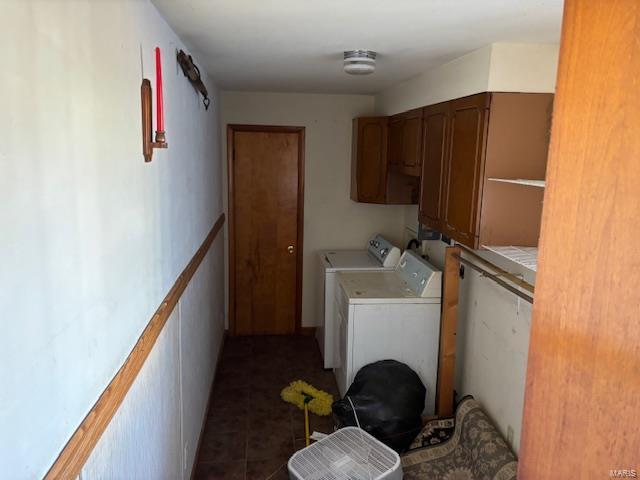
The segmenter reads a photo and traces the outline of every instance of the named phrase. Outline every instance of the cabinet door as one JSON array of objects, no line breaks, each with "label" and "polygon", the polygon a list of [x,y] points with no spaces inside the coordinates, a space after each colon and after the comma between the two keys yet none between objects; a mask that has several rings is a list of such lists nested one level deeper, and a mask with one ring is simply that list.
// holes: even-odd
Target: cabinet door
[{"label": "cabinet door", "polygon": [[352,185],[352,194],[355,187],[357,194],[354,200],[362,202],[385,203],[387,176],[387,133],[388,117],[368,117],[356,119],[354,126],[354,133],[357,137],[355,144],[354,161],[356,165],[355,185]]},{"label": "cabinet door", "polygon": [[404,122],[401,116],[397,115],[392,117],[391,117],[389,125],[389,141],[388,160],[390,165],[401,165],[402,159],[403,126]]},{"label": "cabinet door", "polygon": [[435,230],[442,231],[442,223],[446,166],[448,150],[448,133],[450,117],[449,112],[449,102],[446,102],[427,107],[423,111],[422,156],[419,209],[419,216],[421,223]]},{"label": "cabinet door", "polygon": [[490,94],[484,93],[451,101],[450,144],[446,176],[447,180],[447,188],[444,221],[444,234],[472,248],[477,248],[477,241],[483,170],[485,154],[486,128]]},{"label": "cabinet door", "polygon": [[401,160],[402,171],[407,174],[416,176],[420,176],[420,172],[422,145],[422,109],[417,109],[405,113],[402,125]]}]

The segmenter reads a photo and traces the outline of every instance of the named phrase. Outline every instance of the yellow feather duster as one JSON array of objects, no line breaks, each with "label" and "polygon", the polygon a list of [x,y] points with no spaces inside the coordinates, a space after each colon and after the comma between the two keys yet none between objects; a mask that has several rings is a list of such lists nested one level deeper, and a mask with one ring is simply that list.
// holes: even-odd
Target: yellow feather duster
[{"label": "yellow feather duster", "polygon": [[330,415],[332,411],[331,406],[333,402],[333,398],[331,394],[318,389],[303,381],[299,380],[290,383],[290,385],[284,388],[281,393],[281,398],[287,402],[295,405],[304,411],[305,403],[311,412],[321,416],[325,416]]}]

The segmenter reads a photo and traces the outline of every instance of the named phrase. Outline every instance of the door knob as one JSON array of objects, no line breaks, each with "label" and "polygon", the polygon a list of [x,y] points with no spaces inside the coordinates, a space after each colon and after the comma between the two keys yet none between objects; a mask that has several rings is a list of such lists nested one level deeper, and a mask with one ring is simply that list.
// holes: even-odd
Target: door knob
[{"label": "door knob", "polygon": [[287,250],[289,254],[293,254],[294,252],[294,247],[293,245],[289,245],[287,248]]}]

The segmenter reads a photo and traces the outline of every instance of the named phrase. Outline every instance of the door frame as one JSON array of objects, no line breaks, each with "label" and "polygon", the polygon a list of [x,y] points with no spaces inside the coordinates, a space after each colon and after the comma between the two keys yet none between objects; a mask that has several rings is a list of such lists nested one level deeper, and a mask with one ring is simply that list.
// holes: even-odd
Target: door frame
[{"label": "door frame", "polygon": [[295,311],[295,334],[302,334],[301,320],[302,308],[303,245],[304,215],[304,175],[305,153],[305,127],[299,126],[281,126],[237,124],[227,124],[227,188],[228,202],[227,206],[228,230],[228,298],[229,332],[231,336],[236,336],[235,303],[236,299],[235,284],[235,237],[234,172],[234,132],[256,132],[293,133],[298,135],[298,185],[296,259],[296,288]]}]

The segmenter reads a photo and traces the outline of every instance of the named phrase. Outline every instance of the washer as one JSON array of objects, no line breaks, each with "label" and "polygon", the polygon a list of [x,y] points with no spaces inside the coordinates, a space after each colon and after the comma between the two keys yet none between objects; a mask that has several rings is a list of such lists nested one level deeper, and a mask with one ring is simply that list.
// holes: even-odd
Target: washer
[{"label": "washer", "polygon": [[405,251],[394,271],[374,272],[340,272],[338,276],[336,301],[334,306],[339,325],[339,353],[335,373],[340,393],[344,397],[358,370],[368,364],[379,360],[392,359],[405,363],[419,375],[427,390],[424,414],[433,415],[435,408],[435,403],[440,327],[442,273],[411,251]]},{"label": "washer", "polygon": [[377,233],[368,242],[367,249],[359,250],[328,250],[319,252],[320,270],[321,277],[318,281],[318,311],[319,325],[316,330],[316,335],[322,356],[325,369],[331,369],[336,366],[335,357],[337,346],[338,332],[335,317],[334,307],[336,288],[336,275],[342,271],[392,271],[398,263],[401,253],[400,249]]}]

